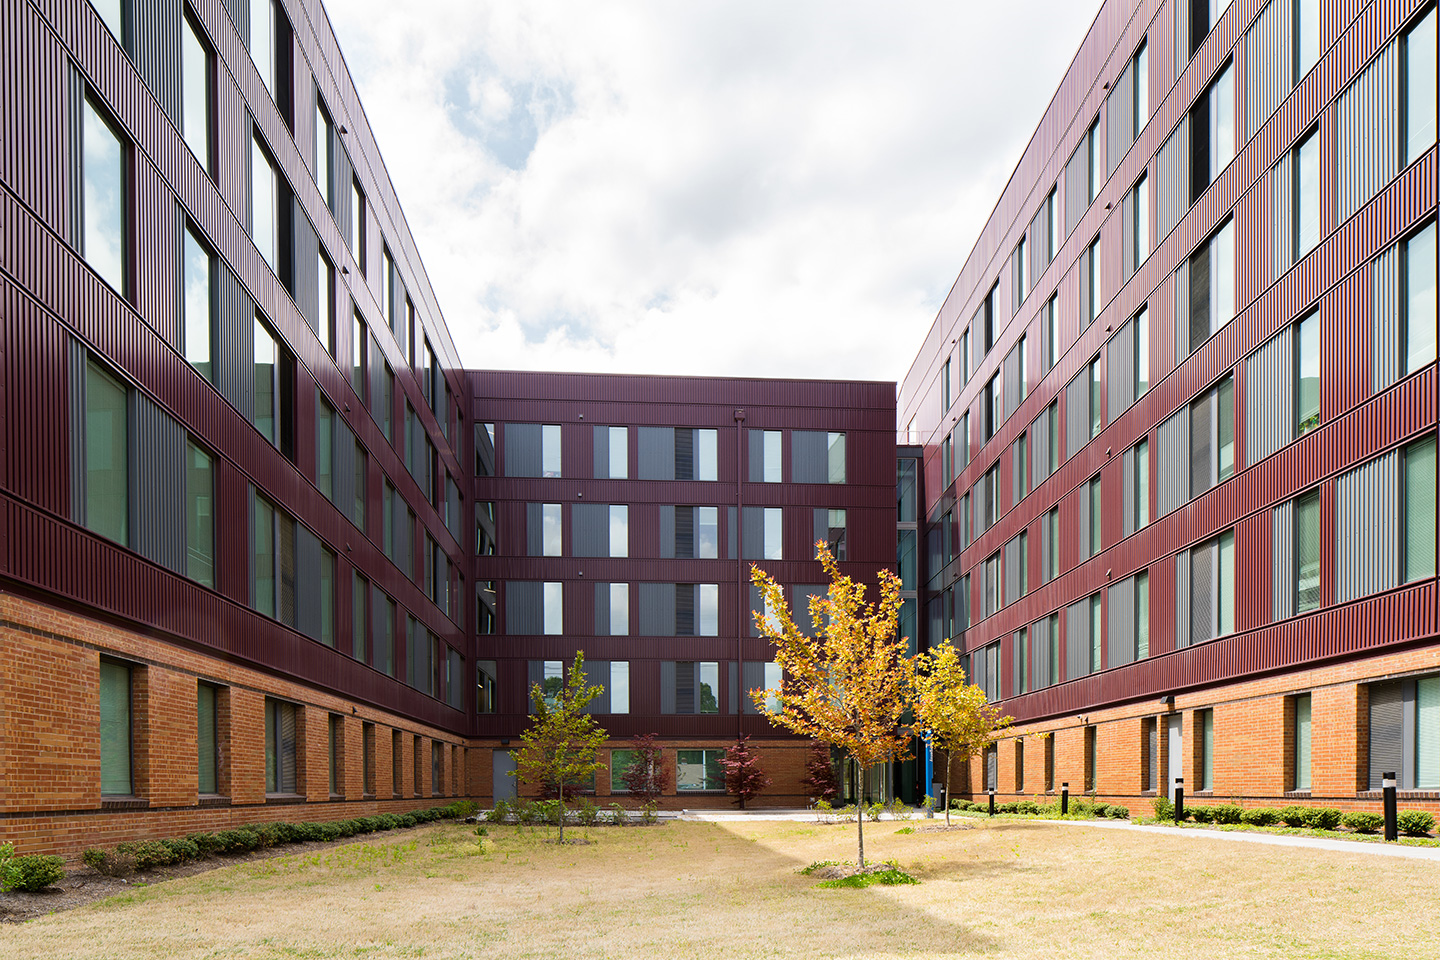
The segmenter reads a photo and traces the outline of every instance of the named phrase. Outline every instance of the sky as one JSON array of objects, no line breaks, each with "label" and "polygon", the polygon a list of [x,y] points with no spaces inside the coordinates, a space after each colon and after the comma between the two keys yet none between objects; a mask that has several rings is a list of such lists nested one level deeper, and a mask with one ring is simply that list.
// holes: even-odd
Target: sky
[{"label": "sky", "polygon": [[328,13],[462,362],[469,368],[878,380],[901,380],[1099,7],[1085,0],[1035,0],[872,3],[754,0],[584,3],[511,0],[331,0]]}]

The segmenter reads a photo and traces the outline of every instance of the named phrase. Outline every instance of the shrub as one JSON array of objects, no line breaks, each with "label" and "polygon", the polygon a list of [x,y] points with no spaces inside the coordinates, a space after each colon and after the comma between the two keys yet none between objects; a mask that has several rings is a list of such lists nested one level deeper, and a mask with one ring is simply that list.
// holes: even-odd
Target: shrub
[{"label": "shrub", "polygon": [[358,826],[354,820],[342,820],[334,823],[340,837],[344,838],[352,836],[359,832]]},{"label": "shrub", "polygon": [[1036,815],[1042,812],[1041,806],[1035,800],[1022,800],[1015,803],[1018,812],[1023,814]]},{"label": "shrub", "polygon": [[1187,811],[1197,823],[1210,823],[1213,818],[1213,808],[1206,806],[1198,806],[1193,808],[1187,807]]},{"label": "shrub", "polygon": [[955,799],[951,801],[951,809],[957,811],[967,811],[972,809],[976,806],[971,800]]},{"label": "shrub", "polygon": [[897,798],[892,801],[890,808],[890,812],[895,819],[904,820],[910,820],[914,812],[901,800]]},{"label": "shrub", "polygon": [[622,805],[617,802],[610,803],[612,822],[616,825],[624,825],[628,819],[628,812]]},{"label": "shrub", "polygon": [[1243,811],[1241,818],[1242,823],[1253,826],[1267,827],[1275,824],[1278,819],[1276,811],[1268,808],[1252,808]]},{"label": "shrub", "polygon": [[135,866],[133,858],[128,855],[96,848],[86,850],[82,856],[83,862],[102,875],[114,877],[120,877],[127,876],[134,872]]},{"label": "shrub", "polygon": [[377,818],[380,822],[379,830],[392,830],[400,827],[400,819],[397,815],[391,814],[380,814]]},{"label": "shrub", "polygon": [[29,892],[37,892],[58,882],[65,877],[62,857],[47,855],[24,855],[10,859],[4,868],[3,886],[8,889],[14,889]]},{"label": "shrub", "polygon": [[1213,822],[1220,824],[1240,824],[1244,810],[1238,803],[1216,805],[1212,809]]},{"label": "shrub", "polygon": [[599,820],[599,808],[587,798],[582,798],[578,801],[576,810],[579,823],[585,826],[595,826]]},{"label": "shrub", "polygon": [[170,864],[177,860],[173,853],[161,842],[152,840],[121,843],[116,848],[116,852],[131,855],[136,870],[146,870]]},{"label": "shrub", "polygon": [[471,800],[460,800],[451,803],[444,808],[444,817],[452,819],[463,819],[475,815],[479,808],[478,803]]},{"label": "shrub", "polygon": [[331,842],[341,837],[341,829],[338,823],[322,823],[318,824],[320,835],[320,839],[326,842]]},{"label": "shrub", "polygon": [[1153,800],[1152,804],[1157,821],[1174,820],[1174,807],[1171,801],[1166,797],[1157,795]]},{"label": "shrub", "polygon": [[1397,823],[1400,831],[1408,836],[1428,836],[1435,824],[1435,819],[1433,815],[1427,812],[1415,810],[1399,811]]},{"label": "shrub", "polygon": [[1306,812],[1305,826],[1312,829],[1325,830],[1334,830],[1341,824],[1342,816],[1341,811],[1331,808],[1315,808],[1305,808]]},{"label": "shrub", "polygon": [[196,859],[201,855],[197,844],[192,840],[181,838],[165,839],[160,841],[172,854],[173,862],[183,862]]},{"label": "shrub", "polygon": [[1307,811],[1305,807],[1296,805],[1291,805],[1279,809],[1276,813],[1278,821],[1289,827],[1302,827],[1306,825]]},{"label": "shrub", "polygon": [[878,822],[885,810],[884,803],[877,802],[868,806],[865,811],[867,819],[873,822]]},{"label": "shrub", "polygon": [[655,802],[652,800],[646,802],[641,809],[641,823],[647,825],[652,825],[658,822],[658,809]]},{"label": "shrub", "polygon": [[281,842],[281,835],[278,823],[255,824],[251,828],[256,834],[259,839],[259,846],[265,848],[273,846]]},{"label": "shrub", "polygon": [[1363,811],[1352,811],[1344,814],[1341,821],[1344,826],[1360,834],[1372,834],[1377,832],[1384,826],[1384,817],[1380,814]]},{"label": "shrub", "polygon": [[1115,819],[1129,819],[1130,812],[1127,806],[1115,804],[1117,805],[1110,805],[1105,808],[1105,814],[1108,818]]},{"label": "shrub", "polygon": [[410,814],[406,814],[397,817],[397,827],[408,828],[416,826],[418,821],[416,817]]},{"label": "shrub", "polygon": [[186,838],[195,843],[202,855],[210,855],[220,850],[221,846],[218,837],[215,833],[204,832],[191,834]]},{"label": "shrub", "polygon": [[218,851],[231,853],[249,851],[257,848],[260,844],[260,836],[254,829],[248,827],[223,831],[216,835],[219,844]]},{"label": "shrub", "polygon": [[996,809],[997,813],[1012,814],[1016,814],[1020,812],[1018,801],[1013,801],[1002,803],[997,805]]}]

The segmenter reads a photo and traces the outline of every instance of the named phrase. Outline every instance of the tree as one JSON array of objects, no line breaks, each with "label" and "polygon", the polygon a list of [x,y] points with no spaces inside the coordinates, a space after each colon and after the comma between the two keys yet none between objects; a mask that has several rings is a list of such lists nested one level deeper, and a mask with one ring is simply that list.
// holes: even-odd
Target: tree
[{"label": "tree", "polygon": [[948,642],[930,650],[922,659],[921,669],[915,680],[916,693],[915,717],[928,732],[930,743],[946,751],[944,800],[947,827],[950,821],[950,781],[952,760],[958,756],[967,761],[994,743],[996,732],[1011,724],[1011,718],[1001,715],[999,708],[989,703],[984,693],[978,686],[968,683],[955,648]]},{"label": "tree", "polygon": [[621,777],[627,790],[645,803],[654,803],[670,786],[670,771],[662,764],[662,750],[657,741],[657,734],[636,735],[630,742],[635,755]]},{"label": "tree", "polygon": [[736,744],[727,749],[726,756],[719,762],[725,771],[726,792],[738,798],[740,808],[745,809],[747,800],[752,799],[772,783],[771,778],[760,768],[758,754],[752,750],[749,744],[749,734],[738,737]]},{"label": "tree", "polygon": [[814,739],[810,746],[810,752],[806,762],[806,772],[800,783],[809,788],[809,795],[815,799],[831,802],[839,795],[839,785],[835,774],[829,745]]},{"label": "tree", "polygon": [[[514,775],[526,782],[543,788],[547,785],[565,785],[584,781],[605,765],[598,760],[598,750],[609,736],[584,709],[604,691],[602,687],[589,685],[584,673],[582,652],[577,651],[571,668],[563,683],[548,690],[538,682],[531,687],[532,713],[531,725],[521,735],[521,747],[517,754]],[[559,809],[559,842],[564,843],[565,790],[557,790]]]},{"label": "tree", "polygon": [[[824,541],[818,541],[815,553],[831,582],[826,596],[811,595],[808,608],[814,635],[808,635],[795,625],[779,584],[752,564],[752,583],[761,590],[768,615],[754,614],[760,633],[773,641],[783,679],[780,690],[751,690],[752,701],[776,723],[796,733],[830,743],[856,762],[857,772],[877,763],[906,758],[911,735],[903,721],[912,696],[917,657],[909,656],[905,639],[896,636],[900,603],[900,580],[888,570],[878,571],[880,595],[878,606],[865,601],[865,586],[842,574]],[[857,846],[859,867],[864,868],[863,813],[857,804]],[[777,712],[767,710],[767,699],[779,703]]]}]

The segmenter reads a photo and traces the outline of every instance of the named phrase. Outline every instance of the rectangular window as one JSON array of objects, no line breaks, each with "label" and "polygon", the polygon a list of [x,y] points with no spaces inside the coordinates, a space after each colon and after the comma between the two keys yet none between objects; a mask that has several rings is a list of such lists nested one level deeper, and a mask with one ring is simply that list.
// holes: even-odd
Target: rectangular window
[{"label": "rectangular window", "polygon": [[128,145],[94,103],[87,96],[84,101],[80,151],[83,183],[80,210],[82,254],[89,265],[123,297],[128,293],[126,266],[128,258],[127,213],[128,206],[127,167]]},{"label": "rectangular window", "polygon": [[724,770],[720,763],[724,756],[724,751],[720,749],[708,749],[704,750],[677,750],[676,755],[676,792],[724,791],[725,787]]},{"label": "rectangular window", "polygon": [[[1403,42],[1403,58],[1402,77],[1404,162],[1407,166],[1428,151],[1436,141],[1437,96],[1436,25],[1435,7],[1431,6],[1419,22],[1406,33]],[[1433,270],[1434,254],[1432,247],[1431,264]]]},{"label": "rectangular window", "polygon": [[84,426],[85,478],[85,524],[93,532],[122,544],[128,544],[129,518],[128,482],[129,478],[128,388],[92,359],[86,365]]},{"label": "rectangular window", "polygon": [[368,455],[364,447],[357,440],[353,457],[354,478],[352,483],[353,499],[350,508],[350,516],[357,528],[364,532],[366,527],[367,480],[368,474]]},{"label": "rectangular window", "polygon": [[477,600],[476,623],[476,633],[480,635],[495,635],[497,625],[497,593],[494,581],[487,580],[476,582]]},{"label": "rectangular window", "polygon": [[1132,190],[1130,231],[1131,237],[1131,258],[1130,271],[1132,275],[1148,257],[1150,250],[1150,217],[1148,207],[1149,200],[1148,179],[1143,173]]},{"label": "rectangular window", "polygon": [[846,511],[842,509],[825,509],[826,526],[824,538],[832,554],[837,561],[846,561],[847,519]]},{"label": "rectangular window", "polygon": [[477,664],[477,713],[484,714],[498,713],[498,668],[497,661],[491,660],[479,660]]},{"label": "rectangular window", "polygon": [[116,42],[128,52],[130,48],[125,35],[127,31],[125,30],[127,7],[126,0],[91,0],[91,5],[114,37]]},{"label": "rectangular window", "polygon": [[130,796],[134,794],[132,774],[132,669],[127,665],[103,659],[99,661],[100,765],[101,795],[106,796]]},{"label": "rectangular window", "polygon": [[1434,362],[1437,354],[1436,297],[1436,225],[1432,220],[1429,225],[1403,242],[1401,263],[1402,277],[1401,317],[1403,329],[1402,340],[1403,374],[1411,374]]},{"label": "rectangular window", "polygon": [[626,427],[613,427],[607,427],[608,433],[608,478],[613,479],[625,479],[628,475],[628,431]]},{"label": "rectangular window", "polygon": [[1320,236],[1320,143],[1317,129],[1313,129],[1294,150],[1292,164],[1293,257],[1293,261],[1298,261],[1318,244]]},{"label": "rectangular window", "polygon": [[252,141],[251,166],[250,217],[251,236],[262,258],[275,274],[279,276],[280,228],[279,205],[280,201],[279,176],[272,163],[266,150],[257,138]]},{"label": "rectangular window", "polygon": [[629,583],[611,583],[603,586],[608,592],[609,620],[608,618],[609,636],[625,636],[629,634]]},{"label": "rectangular window", "polygon": [[380,294],[380,301],[381,309],[392,331],[396,331],[397,316],[394,306],[393,286],[395,274],[395,268],[393,256],[388,247],[382,243],[382,262],[380,276],[381,289]]},{"label": "rectangular window", "polygon": [[[628,557],[628,505],[610,505],[608,509],[609,531],[609,556],[613,558],[621,558]],[[714,523],[712,514],[711,533],[711,539],[714,540]]]},{"label": "rectangular window", "polygon": [[330,715],[328,725],[328,770],[329,792],[332,797],[342,796],[344,791],[343,768],[343,719],[336,715]]},{"label": "rectangular window", "polygon": [[1440,786],[1440,676],[1432,675],[1371,684],[1368,688],[1369,714],[1368,787],[1372,790],[1380,790],[1384,773],[1394,773],[1399,789],[1435,789]]},{"label": "rectangular window", "polygon": [[541,426],[541,477],[560,477],[562,473],[561,427],[557,424],[547,424]]},{"label": "rectangular window", "polygon": [[1102,551],[1102,520],[1103,494],[1101,476],[1098,474],[1087,483],[1085,494],[1088,498],[1087,542],[1081,546],[1085,558],[1094,557]]},{"label": "rectangular window", "polygon": [[296,578],[295,555],[295,521],[257,493],[253,498],[254,526],[251,561],[251,605],[257,611],[291,626],[295,625],[295,594]]},{"label": "rectangular window", "polygon": [[317,89],[316,94],[316,108],[314,132],[314,171],[316,183],[328,208],[333,212],[336,208],[331,159],[331,146],[333,142],[333,123],[321,97]]},{"label": "rectangular window", "polygon": [[[846,483],[846,437],[844,433],[831,432],[826,434],[828,470],[828,483]],[[1434,291],[1433,275],[1432,271],[1431,291]],[[1433,335],[1432,337],[1432,356],[1433,354]]]},{"label": "rectangular window", "polygon": [[318,291],[316,333],[324,351],[333,357],[335,349],[334,324],[334,284],[334,267],[322,249],[317,255],[317,293]]},{"label": "rectangular window", "polygon": [[1436,440],[1432,437],[1409,445],[1403,450],[1403,517],[1401,526],[1403,539],[1401,573],[1403,583],[1436,575],[1436,482]]},{"label": "rectangular window", "polygon": [[1018,312],[1028,291],[1028,285],[1025,236],[1022,234],[1012,254],[1013,276],[1014,283],[1012,297],[1012,314]]},{"label": "rectangular window", "polygon": [[351,654],[353,658],[361,662],[369,662],[368,649],[371,645],[368,613],[371,601],[368,581],[358,573],[352,573],[352,647]]},{"label": "rectangular window", "polygon": [[1092,439],[1099,435],[1104,425],[1105,409],[1104,387],[1102,377],[1101,358],[1098,354],[1088,365],[1088,380],[1089,384],[1088,397],[1088,414],[1089,436]]},{"label": "rectangular window", "polygon": [[1084,788],[1087,793],[1097,792],[1097,727],[1087,725],[1084,729]]},{"label": "rectangular window", "polygon": [[613,714],[628,714],[630,710],[630,674],[628,661],[610,661],[609,681],[607,691],[610,708],[609,712]]},{"label": "rectangular window", "polygon": [[1190,178],[1192,204],[1198,200],[1208,186],[1217,178],[1234,156],[1236,147],[1235,112],[1232,65],[1227,62],[1205,92],[1196,100],[1189,113],[1191,149]]},{"label": "rectangular window", "polygon": [[217,687],[200,681],[197,686],[197,782],[198,794],[205,796],[219,794],[219,765],[218,708],[219,691]]},{"label": "rectangular window", "polygon": [[265,734],[266,794],[295,794],[297,790],[297,707],[293,704],[265,698]]},{"label": "rectangular window", "polygon": [[211,352],[214,324],[213,257],[196,235],[193,225],[187,221],[184,230],[183,253],[183,348],[186,361],[202,376],[210,381],[214,376]]},{"label": "rectangular window", "polygon": [[951,359],[947,357],[944,362],[939,377],[940,405],[942,414],[948,412],[952,402],[951,391]]},{"label": "rectangular window", "polygon": [[542,523],[541,542],[542,548],[540,555],[545,556],[558,557],[562,555],[562,504],[542,504]]},{"label": "rectangular window", "polygon": [[348,237],[350,251],[363,277],[366,273],[365,196],[357,181],[352,179],[351,188],[351,216],[350,229]]},{"label": "rectangular window", "polygon": [[363,405],[366,403],[366,356],[368,344],[368,335],[365,323],[358,311],[353,315],[352,334],[352,342],[351,385]]},{"label": "rectangular window", "polygon": [[1298,438],[1319,426],[1321,409],[1320,396],[1320,371],[1319,322],[1318,311],[1314,311],[1297,322],[1295,328],[1296,377],[1295,382],[1295,435]]},{"label": "rectangular window", "polygon": [[[1188,551],[1188,576],[1179,586],[1183,598],[1188,598],[1188,639],[1190,644],[1197,644],[1234,632],[1235,589],[1235,540],[1233,530]],[[1184,617],[1183,607],[1177,611],[1177,616]],[[1181,576],[1185,576],[1186,570],[1180,569]]]},{"label": "rectangular window", "polygon": [[291,440],[289,427],[290,397],[289,354],[257,313],[254,320],[252,381],[254,390],[253,411],[253,424],[266,439],[289,456]]},{"label": "rectangular window", "polygon": [[1082,254],[1081,274],[1081,311],[1082,329],[1087,328],[1096,319],[1104,302],[1101,290],[1101,260],[1100,237],[1098,233]]},{"label": "rectangular window", "polygon": [[1059,539],[1059,507],[1050,509],[1042,520],[1042,582],[1048,582],[1058,577],[1059,567],[1058,547]]},{"label": "rectangular window", "polygon": [[782,559],[782,508],[763,508],[763,559],[770,560],[777,560]]},{"label": "rectangular window", "polygon": [[181,88],[182,102],[181,121],[183,137],[204,170],[210,171],[212,129],[211,56],[208,46],[202,38],[203,32],[187,13],[182,17],[181,38]]},{"label": "rectangular window", "polygon": [[1014,483],[1014,501],[1017,505],[1029,492],[1029,481],[1030,475],[1028,461],[1028,451],[1027,434],[1022,433],[1015,442],[1013,449],[1012,475]]},{"label": "rectangular window", "polygon": [[1320,602],[1320,508],[1318,492],[1313,492],[1297,499],[1294,503],[1293,513],[1294,557],[1294,610],[1296,614],[1318,609]]},{"label": "rectangular window", "polygon": [[1149,609],[1148,571],[1142,571],[1135,576],[1135,613],[1136,659],[1148,658],[1149,652],[1150,617]]},{"label": "rectangular window", "polygon": [[543,587],[543,634],[548,635],[563,635],[563,582],[544,582]]},{"label": "rectangular window", "polygon": [[376,788],[375,757],[375,743],[376,731],[374,723],[362,722],[362,749],[363,753],[362,786],[363,793],[367,797],[374,797]]},{"label": "rectangular window", "polygon": [[1195,712],[1194,721],[1197,729],[1200,752],[1197,774],[1197,789],[1202,792],[1214,790],[1214,716],[1212,708]]},{"label": "rectangular window", "polygon": [[185,486],[186,558],[186,576],[207,587],[214,587],[214,491],[213,466],[211,456],[191,441],[187,441]]},{"label": "rectangular window", "polygon": [[277,72],[276,15],[272,0],[253,0],[250,4],[249,43],[249,52],[262,81],[274,100],[279,101],[276,92],[276,76]]},{"label": "rectangular window", "polygon": [[1288,738],[1292,745],[1290,790],[1299,791],[1307,791],[1311,789],[1311,723],[1312,697],[1308,693],[1291,697],[1292,728]]},{"label": "rectangular window", "polygon": [[1041,374],[1047,373],[1058,360],[1061,346],[1056,295],[1052,295],[1042,307],[1039,318],[1041,343],[1040,358]]}]

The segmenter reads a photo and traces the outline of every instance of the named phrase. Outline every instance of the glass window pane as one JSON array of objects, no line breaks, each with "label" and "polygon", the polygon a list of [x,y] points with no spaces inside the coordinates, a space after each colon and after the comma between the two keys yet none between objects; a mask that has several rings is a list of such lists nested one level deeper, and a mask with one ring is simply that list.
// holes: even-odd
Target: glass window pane
[{"label": "glass window pane", "polygon": [[123,295],[125,291],[125,168],[123,143],[87,99],[85,103],[82,136],[83,190],[83,256],[100,276]]},{"label": "glass window pane", "polygon": [[1211,180],[1216,179],[1234,156],[1236,147],[1235,126],[1235,113],[1232,66],[1228,64],[1212,86],[1210,93],[1210,108],[1213,122],[1211,152]]},{"label": "glass window pane", "polygon": [[123,544],[128,543],[128,425],[126,388],[93,361],[87,363],[85,423],[85,458],[86,526],[96,533]]},{"label": "glass window pane", "polygon": [[184,138],[203,169],[208,169],[210,153],[209,57],[207,49],[200,39],[189,16],[183,18],[181,42],[182,78],[182,124]]},{"label": "glass window pane", "polygon": [[610,427],[608,431],[609,463],[609,479],[625,479],[628,475],[628,431],[626,427]]},{"label": "glass window pane", "polygon": [[1203,714],[1203,720],[1201,725],[1202,747],[1201,781],[1200,790],[1213,790],[1214,732],[1214,723],[1213,710],[1206,710]]},{"label": "glass window pane", "polygon": [[609,588],[610,616],[609,636],[624,636],[629,634],[629,624],[628,609],[629,592],[627,583],[610,583]]},{"label": "glass window pane", "polygon": [[542,542],[542,555],[557,557],[562,556],[562,504],[542,504],[543,521]]},{"label": "glass window pane", "polygon": [[828,483],[846,483],[846,437],[844,433],[829,433],[827,437],[828,455]]},{"label": "glass window pane", "polygon": [[1136,380],[1135,387],[1135,393],[1137,398],[1148,391],[1150,378],[1149,371],[1148,308],[1142,308],[1135,320],[1135,355],[1134,359]]},{"label": "glass window pane", "polygon": [[1218,385],[1216,397],[1217,411],[1217,482],[1225,480],[1234,473],[1235,463],[1234,432],[1234,383],[1232,377],[1227,377]]},{"label": "glass window pane", "polygon": [[123,16],[123,0],[91,0],[92,5],[114,37],[117,43],[124,45]]},{"label": "glass window pane", "polygon": [[609,688],[610,712],[614,714],[629,714],[629,661],[612,661],[610,665],[610,677]]},{"label": "glass window pane", "polygon": [[563,633],[563,584],[559,582],[545,582],[543,589],[543,630],[546,635],[559,635]]},{"label": "glass window pane", "polygon": [[333,208],[333,199],[331,193],[330,144],[332,133],[331,123],[317,95],[315,126],[315,163],[314,172],[317,185],[328,206]]},{"label": "glass window pane", "polygon": [[694,476],[696,480],[707,481],[716,481],[718,477],[718,463],[717,456],[718,432],[713,429],[700,429],[695,431],[695,446],[694,453],[695,459]]},{"label": "glass window pane", "polygon": [[256,610],[269,616],[275,616],[275,580],[274,509],[262,498],[257,496],[254,500],[254,535],[252,559],[252,604]]},{"label": "glass window pane", "polygon": [[763,481],[769,483],[777,483],[782,482],[782,431],[763,431]]},{"label": "glass window pane", "polygon": [[103,660],[99,663],[100,683],[100,771],[102,795],[131,795],[133,791],[131,770],[131,669],[126,666]]},{"label": "glass window pane", "polygon": [[704,636],[718,636],[718,584],[702,584],[698,584],[699,602],[699,611],[697,635]]},{"label": "glass window pane", "polygon": [[263,259],[274,271],[278,271],[278,221],[277,216],[278,192],[275,173],[265,152],[257,141],[252,141],[251,200],[251,235]]},{"label": "glass window pane", "polygon": [[1415,788],[1434,789],[1440,786],[1440,676],[1430,676],[1417,679],[1416,687]]},{"label": "glass window pane", "polygon": [[1295,164],[1295,220],[1296,224],[1295,259],[1302,257],[1318,244],[1320,232],[1319,214],[1320,198],[1319,140],[1318,133],[1313,133],[1297,148]]},{"label": "glass window pane", "polygon": [[334,597],[335,556],[330,550],[322,548],[319,575],[320,641],[327,646],[335,647]]},{"label": "glass window pane", "polygon": [[1298,394],[1296,400],[1297,436],[1305,434],[1319,425],[1320,417],[1320,373],[1319,322],[1317,313],[1312,313],[1298,323],[1296,340],[1298,355]]},{"label": "glass window pane", "polygon": [[1405,61],[1404,91],[1406,132],[1405,143],[1405,161],[1407,165],[1425,153],[1436,140],[1437,93],[1436,62],[1436,14],[1433,6],[1417,26],[1406,36],[1404,45]]},{"label": "glass window pane", "polygon": [[697,518],[697,524],[695,548],[695,557],[703,559],[718,559],[718,507],[702,507],[696,508]]},{"label": "glass window pane", "polygon": [[700,714],[717,714],[719,710],[719,664],[715,662],[696,662],[697,695],[696,712]]},{"label": "glass window pane", "polygon": [[352,580],[352,657],[361,662],[368,662],[367,652],[369,633],[367,629],[367,615],[370,599],[368,582],[358,574],[354,574]]},{"label": "glass window pane", "polygon": [[184,234],[183,267],[184,357],[206,379],[212,379],[211,350],[211,292],[212,260],[206,247],[201,246],[188,224]]},{"label": "glass window pane", "polygon": [[266,88],[273,98],[275,94],[274,39],[274,13],[271,0],[252,0],[250,7],[250,31],[249,42],[250,54]]},{"label": "glass window pane", "polygon": [[1136,576],[1135,585],[1136,606],[1135,610],[1136,622],[1136,659],[1142,659],[1149,656],[1149,611],[1148,572],[1143,571]]},{"label": "glass window pane", "polygon": [[1135,459],[1137,472],[1136,481],[1137,487],[1135,500],[1137,506],[1136,529],[1149,523],[1149,482],[1148,441],[1142,441],[1137,446]]},{"label": "glass window pane", "polygon": [[218,793],[217,758],[216,687],[201,683],[197,689],[197,772],[198,792],[203,795],[212,795]]},{"label": "glass window pane", "polygon": [[1405,372],[1410,373],[1436,361],[1436,228],[1434,222],[1406,241],[1404,266],[1406,291],[1404,304],[1406,337],[1405,351],[1406,357]]},{"label": "glass window pane", "polygon": [[1311,696],[1307,694],[1295,698],[1294,703],[1295,716],[1294,739],[1295,750],[1294,763],[1294,790],[1311,790],[1311,713],[1312,705]]},{"label": "glass window pane", "polygon": [[207,587],[214,587],[214,489],[212,460],[208,454],[193,443],[187,443],[186,501],[187,577]]},{"label": "glass window pane", "polygon": [[1318,494],[1311,494],[1296,500],[1293,514],[1296,587],[1295,585],[1295,613],[1302,613],[1319,607],[1320,568],[1320,519]]},{"label": "glass window pane", "polygon": [[1436,575],[1436,441],[1432,438],[1412,444],[1406,448],[1404,456],[1404,500],[1405,514],[1403,526],[1405,541],[1403,563],[1403,575],[1406,582]]},{"label": "glass window pane", "polygon": [[562,467],[561,426],[557,425],[542,425],[542,477],[561,477]]},{"label": "glass window pane", "polygon": [[609,557],[628,557],[628,505],[610,505],[609,510]]},{"label": "glass window pane", "polygon": [[274,339],[257,315],[254,321],[253,343],[254,349],[253,381],[254,385],[254,425],[273,445],[277,441],[276,418],[276,382],[277,346]]},{"label": "glass window pane", "polygon": [[1235,592],[1235,553],[1233,532],[1228,532],[1220,536],[1218,543],[1219,551],[1218,566],[1219,570],[1218,599],[1218,622],[1217,637],[1234,633]]},{"label": "glass window pane", "polygon": [[318,296],[317,327],[317,336],[327,354],[333,351],[331,334],[333,323],[333,268],[323,252],[317,255]]},{"label": "glass window pane", "polygon": [[1090,435],[1092,439],[1098,435],[1103,427],[1104,403],[1101,363],[1098,357],[1090,365]]},{"label": "glass window pane", "polygon": [[782,558],[782,508],[765,508],[763,513],[764,559],[771,560],[778,560]]}]

